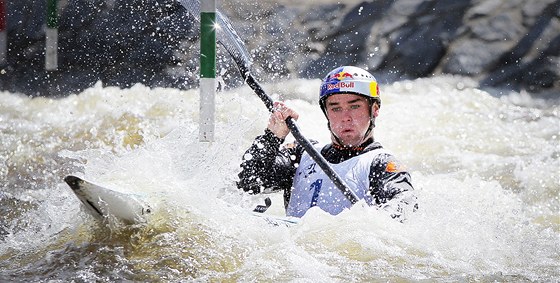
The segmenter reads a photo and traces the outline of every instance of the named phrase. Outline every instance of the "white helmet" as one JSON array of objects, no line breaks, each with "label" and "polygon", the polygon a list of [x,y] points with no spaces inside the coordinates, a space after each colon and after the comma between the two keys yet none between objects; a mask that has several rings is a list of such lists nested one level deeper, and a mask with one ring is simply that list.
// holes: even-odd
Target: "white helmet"
[{"label": "white helmet", "polygon": [[328,73],[326,77],[322,81],[319,98],[319,102],[324,112],[325,110],[324,106],[327,97],[334,94],[349,93],[364,96],[370,99],[377,100],[380,105],[381,102],[379,92],[379,87],[375,78],[375,77],[363,69],[352,66],[343,66],[335,69]]}]

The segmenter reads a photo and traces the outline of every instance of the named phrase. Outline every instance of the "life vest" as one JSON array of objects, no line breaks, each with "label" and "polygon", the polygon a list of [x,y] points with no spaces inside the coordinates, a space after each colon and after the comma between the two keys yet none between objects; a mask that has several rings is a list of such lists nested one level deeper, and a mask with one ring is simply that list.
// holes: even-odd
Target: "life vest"
[{"label": "life vest", "polygon": [[[335,215],[352,206],[352,204],[343,194],[310,156],[309,154],[304,153],[295,174],[290,198],[286,212],[288,216],[301,217],[312,207],[317,206],[330,214]],[[374,200],[369,192],[370,188],[370,183],[369,176],[372,162],[380,153],[389,153],[382,148],[378,148],[336,164],[329,163],[332,169],[345,181],[349,188],[356,194],[359,199],[364,199],[370,205],[374,203]]]}]

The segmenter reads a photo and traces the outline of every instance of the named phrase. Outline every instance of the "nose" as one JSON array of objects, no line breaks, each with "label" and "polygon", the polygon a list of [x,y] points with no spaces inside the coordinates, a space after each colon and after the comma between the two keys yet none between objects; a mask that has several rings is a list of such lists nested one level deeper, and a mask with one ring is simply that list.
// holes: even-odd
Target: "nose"
[{"label": "nose", "polygon": [[344,109],[342,112],[342,113],[341,117],[343,121],[352,121],[352,117],[350,109]]}]

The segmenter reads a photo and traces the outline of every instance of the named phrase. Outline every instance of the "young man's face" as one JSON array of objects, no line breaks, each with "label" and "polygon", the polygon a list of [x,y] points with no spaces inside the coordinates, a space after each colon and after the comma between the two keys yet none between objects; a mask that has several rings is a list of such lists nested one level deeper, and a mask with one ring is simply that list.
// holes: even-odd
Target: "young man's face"
[{"label": "young man's face", "polygon": [[327,116],[330,123],[332,133],[337,136],[342,143],[341,146],[358,146],[365,140],[364,136],[370,124],[370,113],[377,117],[379,108],[375,102],[371,110],[367,99],[362,96],[351,94],[336,94],[328,97],[325,104]]}]

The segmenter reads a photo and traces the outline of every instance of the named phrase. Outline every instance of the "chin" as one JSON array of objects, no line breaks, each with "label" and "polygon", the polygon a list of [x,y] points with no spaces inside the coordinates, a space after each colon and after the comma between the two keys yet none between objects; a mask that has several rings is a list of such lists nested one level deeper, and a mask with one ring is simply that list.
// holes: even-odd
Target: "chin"
[{"label": "chin", "polygon": [[[338,135],[341,142],[340,146],[347,147],[352,147],[359,146],[363,141],[361,138],[354,135],[350,135],[344,136],[344,134]],[[333,143],[335,140],[334,136],[331,136]]]}]

